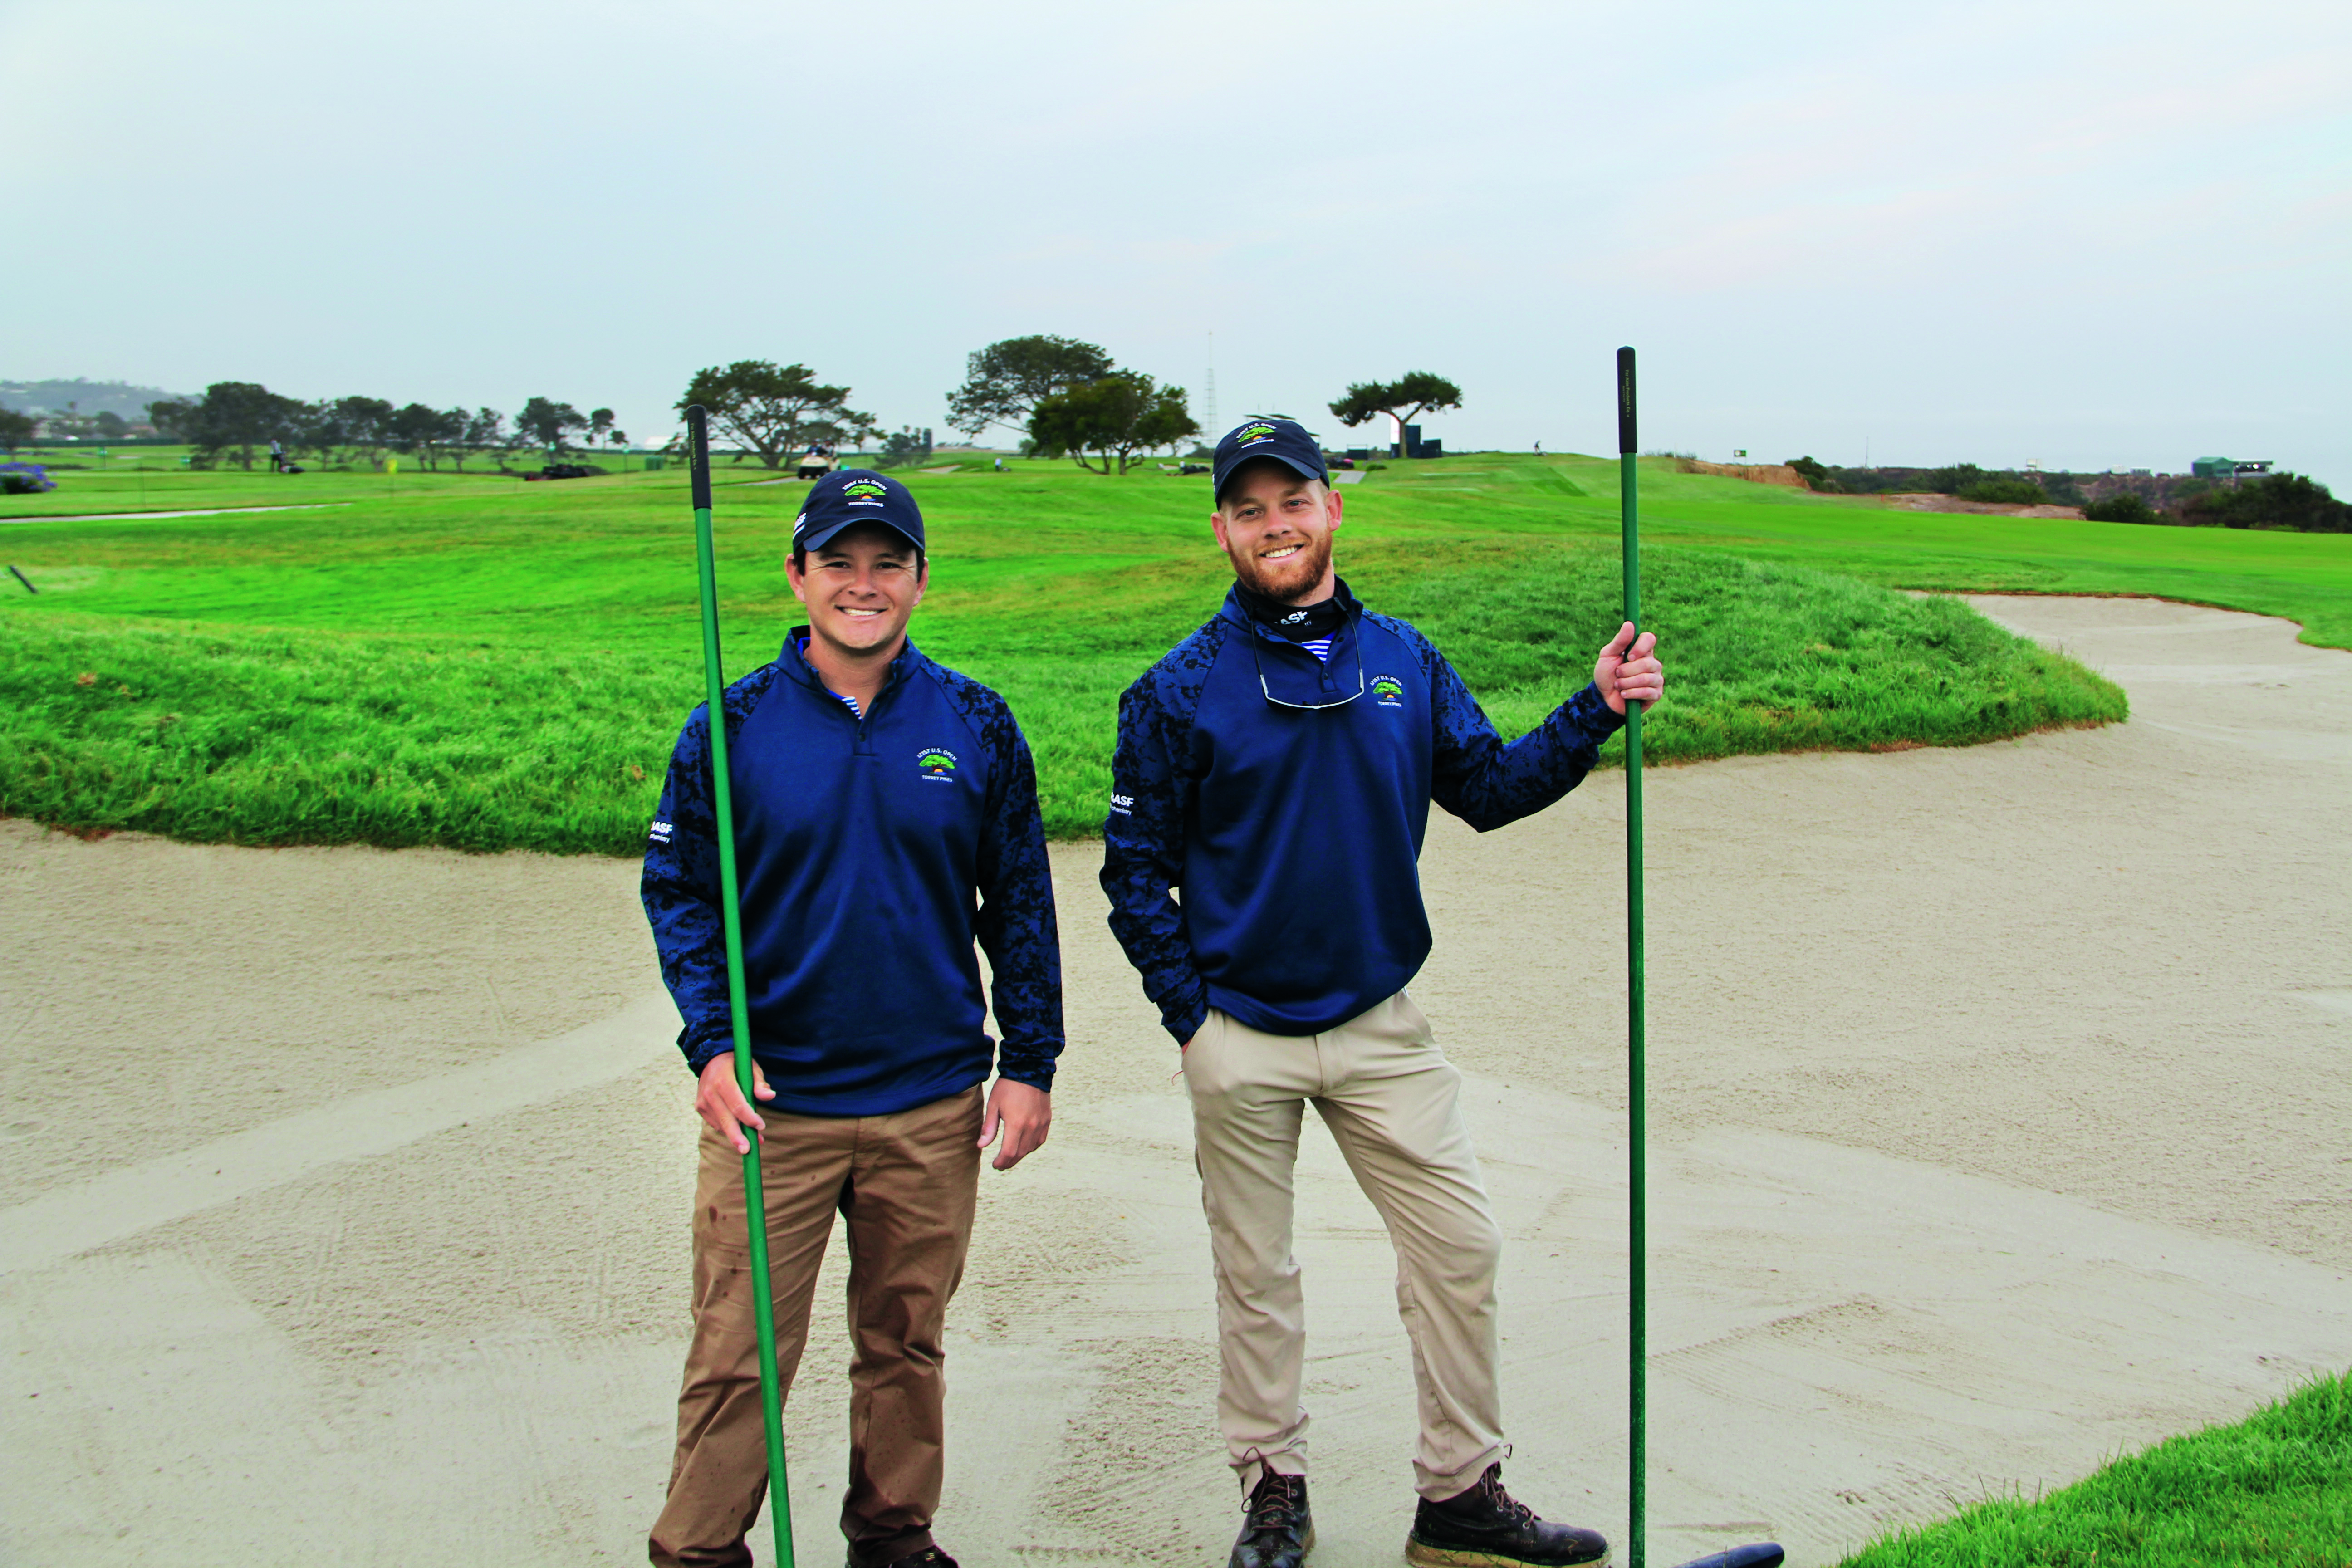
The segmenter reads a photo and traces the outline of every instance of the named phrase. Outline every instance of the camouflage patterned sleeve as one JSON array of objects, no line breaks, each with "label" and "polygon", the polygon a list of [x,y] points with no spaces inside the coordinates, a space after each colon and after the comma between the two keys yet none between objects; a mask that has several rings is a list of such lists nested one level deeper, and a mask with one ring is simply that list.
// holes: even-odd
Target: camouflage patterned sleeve
[{"label": "camouflage patterned sleeve", "polygon": [[970,713],[992,762],[984,825],[976,873],[981,902],[976,918],[976,936],[989,960],[993,980],[991,1005],[1003,1037],[998,1054],[999,1076],[1051,1092],[1057,1058],[1065,1044],[1057,917],[1032,753],[1008,706],[995,693],[975,687],[980,700]]},{"label": "camouflage patterned sleeve", "polygon": [[[1196,965],[1172,888],[1181,885],[1184,858],[1185,795],[1191,781],[1182,764],[1189,748],[1190,711],[1172,707],[1171,699],[1197,701],[1201,680],[1176,681],[1157,668],[1132,685],[1121,699],[1113,770],[1112,794],[1105,827],[1106,855],[1099,880],[1111,903],[1109,923],[1171,1036],[1181,1045],[1190,1042],[1208,1016],[1207,986]],[[1182,657],[1197,636],[1170,657]]]},{"label": "camouflage patterned sleeve", "polygon": [[1507,746],[1449,661],[1414,630],[1430,673],[1433,728],[1433,796],[1437,804],[1481,832],[1493,830],[1548,806],[1575,788],[1597,763],[1601,746],[1623,722],[1590,683],[1554,710],[1539,726]]},{"label": "camouflage patterned sleeve", "polygon": [[[640,887],[664,980],[685,1023],[677,1040],[690,1069],[698,1073],[714,1058],[732,1052],[732,1039],[706,704],[697,706],[686,722],[673,755],[649,833]],[[730,687],[725,699],[729,739],[733,740],[774,675],[771,665]]]}]

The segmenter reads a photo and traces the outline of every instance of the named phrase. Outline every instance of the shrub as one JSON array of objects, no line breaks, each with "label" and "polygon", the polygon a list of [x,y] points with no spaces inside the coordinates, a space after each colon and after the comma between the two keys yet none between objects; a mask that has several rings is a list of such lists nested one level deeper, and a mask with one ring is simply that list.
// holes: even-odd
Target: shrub
[{"label": "shrub", "polygon": [[47,478],[46,468],[40,465],[17,462],[0,464],[0,494],[18,495],[41,493],[56,489],[56,482]]},{"label": "shrub", "polygon": [[2192,497],[2183,510],[2186,521],[2238,528],[2322,532],[2352,532],[2352,506],[2336,500],[2327,487],[2305,476],[2281,472],[2230,487],[2214,487]]},{"label": "shrub", "polygon": [[2013,476],[1996,476],[1976,480],[1965,485],[1956,492],[1960,499],[1983,503],[2039,505],[2048,503],[2050,497],[2037,483]]},{"label": "shrub", "polygon": [[1958,495],[1966,488],[1991,477],[1977,464],[1963,463],[1947,466],[1927,471],[1917,480],[1919,488],[1925,491]]},{"label": "shrub", "polygon": [[2133,491],[2122,491],[2088,504],[2084,510],[2086,520],[2134,524],[2154,524],[2160,521],[2159,514],[2143,497]]},{"label": "shrub", "polygon": [[1793,468],[1804,478],[1810,489],[1815,491],[1829,493],[1843,493],[1846,488],[1832,477],[1828,467],[1809,456],[1786,460],[1784,466]]}]

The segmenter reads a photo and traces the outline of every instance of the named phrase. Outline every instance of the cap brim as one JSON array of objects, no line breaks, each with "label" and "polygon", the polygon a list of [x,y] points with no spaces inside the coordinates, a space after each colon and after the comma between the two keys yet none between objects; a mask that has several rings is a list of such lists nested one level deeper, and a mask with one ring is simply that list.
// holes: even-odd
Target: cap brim
[{"label": "cap brim", "polygon": [[1264,460],[1278,461],[1290,468],[1303,478],[1328,483],[1328,473],[1325,469],[1309,468],[1288,457],[1271,452],[1256,452],[1239,456],[1223,475],[1213,480],[1213,493],[1221,496],[1225,484],[1240,468],[1252,461]]},{"label": "cap brim", "polygon": [[881,517],[853,517],[814,530],[794,541],[793,548],[804,551],[820,549],[845,530],[864,524],[882,526],[896,533],[910,546],[921,552],[926,547],[922,542],[894,523]]}]

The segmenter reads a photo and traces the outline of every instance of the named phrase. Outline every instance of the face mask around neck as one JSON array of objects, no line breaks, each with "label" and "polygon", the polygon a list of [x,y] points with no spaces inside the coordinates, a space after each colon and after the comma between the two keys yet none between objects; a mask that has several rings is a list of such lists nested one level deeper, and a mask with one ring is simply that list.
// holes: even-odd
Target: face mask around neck
[{"label": "face mask around neck", "polygon": [[1337,632],[1347,617],[1344,589],[1310,606],[1287,605],[1266,597],[1237,584],[1236,594],[1244,608],[1256,623],[1294,643],[1328,637]]}]

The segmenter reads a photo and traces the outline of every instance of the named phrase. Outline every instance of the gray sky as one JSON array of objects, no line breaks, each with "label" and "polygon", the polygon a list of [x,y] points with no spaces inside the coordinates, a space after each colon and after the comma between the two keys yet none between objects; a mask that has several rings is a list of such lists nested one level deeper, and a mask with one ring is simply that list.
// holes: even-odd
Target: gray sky
[{"label": "gray sky", "polygon": [[1427,423],[1449,446],[1610,449],[1612,350],[1642,350],[1644,447],[1832,461],[2183,468],[2198,454],[2273,458],[2352,493],[2352,7],[2338,4],[1587,4],[1026,0],[808,6],[723,0],[316,4],[0,0],[0,134],[12,171],[0,376],[118,378],[182,389],[238,378],[302,397],[352,393],[512,410],[532,394],[614,409],[639,440],[665,438],[691,372],[738,356],[803,361],[888,425],[937,425],[971,349],[1027,331],[1079,336],[1202,398],[1213,331],[1218,415],[1285,410],[1339,437],[1322,407],[1349,382],[1430,368],[1465,387],[1465,410]]}]

